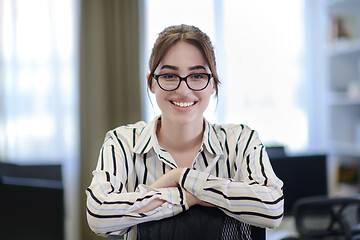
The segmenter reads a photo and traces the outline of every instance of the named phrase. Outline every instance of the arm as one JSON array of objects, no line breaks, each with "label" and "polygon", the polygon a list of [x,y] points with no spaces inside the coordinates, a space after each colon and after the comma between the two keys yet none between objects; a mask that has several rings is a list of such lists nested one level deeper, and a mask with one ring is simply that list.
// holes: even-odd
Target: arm
[{"label": "arm", "polygon": [[[217,206],[229,215],[239,220],[254,225],[272,228],[276,227],[280,224],[283,213],[283,204],[282,181],[277,178],[273,172],[265,151],[263,157],[262,163],[257,166],[255,158],[253,161],[249,155],[247,159],[241,167],[243,172],[247,173],[245,180],[240,180],[219,178],[203,172],[186,168],[184,169],[176,169],[164,175],[159,179],[152,186],[161,188],[180,184],[186,191],[188,201],[192,201],[189,207],[193,205],[198,204],[209,207],[212,206]],[[259,172],[260,168],[263,173],[262,178],[254,179],[251,175],[251,173]],[[264,151],[264,146],[259,146],[260,151]],[[258,153],[254,152],[252,153],[254,156]]]},{"label": "arm", "polygon": [[[272,228],[277,227],[281,221],[283,213],[283,197],[278,187],[264,186],[258,184],[250,185],[247,183],[234,181],[230,179],[224,179],[215,177],[195,170],[185,169],[182,176],[184,184],[184,189],[192,189],[192,193],[202,201],[212,204],[220,208],[229,215],[241,221],[243,221],[253,225]],[[199,184],[193,189],[193,182],[203,182]]]},{"label": "arm", "polygon": [[[183,168],[177,168],[165,174],[152,184],[151,187],[158,188],[163,188],[179,186],[180,185],[179,180],[183,171]],[[200,205],[209,207],[213,207],[213,205],[207,203],[200,200],[188,191],[185,191],[186,199],[188,206],[190,207],[194,205]]]},{"label": "arm", "polygon": [[202,201],[212,204],[220,208],[227,214],[239,220],[254,225],[271,228],[276,227],[280,224],[283,214],[283,195],[282,188],[283,184],[281,180],[277,178],[273,171],[264,147],[258,139],[256,132],[253,132],[252,139],[248,135],[244,137],[246,141],[239,140],[239,143],[249,142],[248,147],[239,148],[236,157],[234,153],[235,162],[238,167],[232,170],[233,174],[231,179],[220,178],[207,173],[189,169],[184,169],[180,177],[179,182],[182,187],[194,195]]},{"label": "arm", "polygon": [[[127,171],[131,174],[133,166],[125,165],[125,155],[132,156],[125,144],[124,145],[125,153],[109,135],[101,150],[97,167],[93,174],[93,178],[91,184],[87,190],[87,217],[90,228],[96,233],[103,236],[111,234],[123,234],[130,230],[132,226],[136,225],[143,222],[161,219],[175,215],[187,209],[188,208],[185,197],[186,191],[177,186],[164,188],[156,188],[140,184],[137,188],[135,192],[129,191],[127,187],[129,181]],[[143,212],[138,210],[143,208]]]},{"label": "arm", "polygon": [[[178,180],[180,176],[183,169],[181,168],[177,168],[165,174],[152,184],[151,183],[150,187],[159,189],[161,188],[178,187],[179,185]],[[145,206],[134,211],[132,212],[141,213],[145,213],[155,209],[167,201],[160,199],[155,199],[150,203]],[[185,191],[185,197],[188,207],[199,204],[203,203],[196,197],[192,194],[187,191]],[[208,204],[204,203],[202,204],[207,205]]]}]

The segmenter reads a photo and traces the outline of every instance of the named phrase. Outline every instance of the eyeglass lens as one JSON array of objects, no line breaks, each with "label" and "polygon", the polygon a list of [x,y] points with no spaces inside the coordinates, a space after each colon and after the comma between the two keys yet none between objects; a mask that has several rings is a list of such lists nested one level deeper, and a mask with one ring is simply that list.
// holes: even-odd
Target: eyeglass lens
[{"label": "eyeglass lens", "polygon": [[[210,77],[208,74],[200,73],[196,73],[198,74],[191,74],[184,78],[189,88],[193,90],[200,90],[204,89],[207,85],[209,81]],[[177,89],[180,85],[181,79],[178,75],[172,74],[165,74],[161,75],[158,75],[157,78],[158,82],[161,88],[162,88],[169,91]]]}]

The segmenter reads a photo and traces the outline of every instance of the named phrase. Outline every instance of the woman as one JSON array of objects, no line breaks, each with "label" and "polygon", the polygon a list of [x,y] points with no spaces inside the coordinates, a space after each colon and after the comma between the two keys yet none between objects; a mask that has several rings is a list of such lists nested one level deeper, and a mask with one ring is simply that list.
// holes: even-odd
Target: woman
[{"label": "woman", "polygon": [[214,51],[208,36],[193,26],[181,25],[166,28],[159,36],[153,48],[149,63],[148,86],[151,92],[155,94],[157,103],[161,110],[162,114],[147,125],[143,122],[119,127],[107,133],[104,143],[101,149],[98,164],[93,174],[93,180],[87,191],[87,215],[90,228],[99,235],[121,235],[126,233],[132,239],[136,239],[136,224],[172,217],[196,205],[217,207],[233,218],[246,223],[262,227],[274,228],[280,224],[283,213],[283,203],[282,182],[274,174],[265,149],[258,137],[257,132],[244,125],[213,125],[204,119],[203,114],[209,103],[211,96],[218,93],[219,80],[216,71]]}]

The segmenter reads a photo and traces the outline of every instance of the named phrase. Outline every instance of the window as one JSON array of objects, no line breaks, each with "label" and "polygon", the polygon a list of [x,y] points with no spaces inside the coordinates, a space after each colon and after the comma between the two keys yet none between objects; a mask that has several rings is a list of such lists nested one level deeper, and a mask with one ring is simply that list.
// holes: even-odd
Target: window
[{"label": "window", "polygon": [[[261,0],[245,0],[239,1],[233,0],[213,1],[209,0],[195,1],[186,0],[181,2],[161,0],[146,0],[147,18],[147,60],[148,58],[157,34],[169,25],[180,24],[184,23],[197,26],[209,35],[215,47],[219,75],[222,82],[220,89],[218,103],[215,99],[205,115],[207,119],[213,122],[238,123],[243,123],[258,131],[263,142],[268,145],[284,145],[290,150],[298,151],[306,149],[308,141],[308,118],[304,99],[301,98],[304,88],[305,67],[304,63],[305,49],[305,17],[303,0],[292,1],[282,0],[271,1]],[[148,113],[148,120],[161,112],[154,106],[154,110]],[[153,105],[157,105],[152,98]]]},{"label": "window", "polygon": [[75,20],[74,1],[55,1],[39,0],[33,1],[21,0],[13,1],[2,1],[3,6],[1,13],[2,21],[1,32],[1,49],[0,62],[2,67],[0,74],[2,80],[0,90],[1,102],[0,129],[0,148],[1,158],[10,161],[19,161],[23,163],[29,161],[61,162],[63,159],[75,156],[78,148],[77,137],[77,95],[75,33]]},{"label": "window", "polygon": [[65,194],[65,200],[66,210],[65,217],[66,239],[74,239],[79,228],[76,221],[78,212],[76,208],[78,192],[77,185],[79,145],[78,106],[77,67],[77,0],[0,0],[0,161],[22,164],[62,164]]},{"label": "window", "polygon": [[267,144],[284,144],[293,149],[300,150],[307,146],[307,122],[306,109],[301,108],[304,101],[301,97],[300,93],[304,79],[304,45],[305,39],[304,26],[305,22],[304,18],[303,1],[288,1],[284,0],[270,1],[257,0],[233,1],[225,1],[224,8],[224,48],[226,55],[226,67],[224,71],[226,75],[225,91],[227,98],[226,122],[244,122],[259,131],[261,139]]}]

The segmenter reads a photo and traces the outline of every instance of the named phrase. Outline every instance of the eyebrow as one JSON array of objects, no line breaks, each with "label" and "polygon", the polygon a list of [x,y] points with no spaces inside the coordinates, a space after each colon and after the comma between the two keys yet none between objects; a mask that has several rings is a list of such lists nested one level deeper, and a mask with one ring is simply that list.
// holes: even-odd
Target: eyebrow
[{"label": "eyebrow", "polygon": [[178,67],[170,65],[165,65],[160,68],[161,70],[164,69],[178,70]]},{"label": "eyebrow", "polygon": [[206,68],[204,66],[200,65],[195,65],[197,66],[189,67],[189,70],[194,70],[201,69],[206,70]]},{"label": "eyebrow", "polygon": [[[164,69],[178,70],[178,67],[171,65],[165,65],[161,67],[161,70]],[[187,69],[192,70],[202,69],[206,70],[207,69],[203,66],[201,65],[197,65],[195,66],[190,67]]]}]

